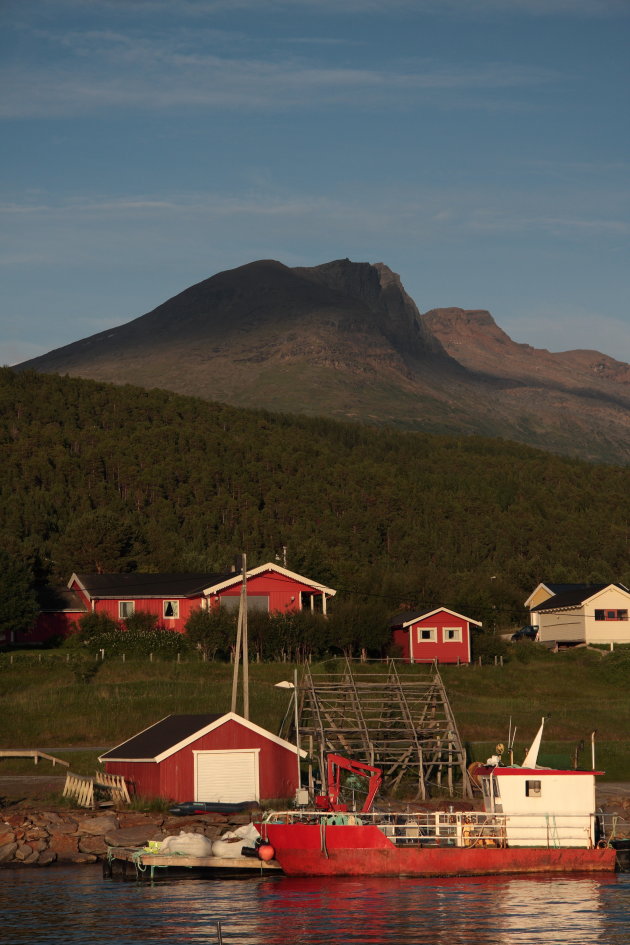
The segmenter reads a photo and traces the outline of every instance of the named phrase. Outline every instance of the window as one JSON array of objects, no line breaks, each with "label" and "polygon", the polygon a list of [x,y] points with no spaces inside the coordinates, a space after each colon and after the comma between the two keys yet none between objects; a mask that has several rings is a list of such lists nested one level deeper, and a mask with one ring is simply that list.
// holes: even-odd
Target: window
[{"label": "window", "polygon": [[595,621],[628,621],[628,609],[595,609]]},{"label": "window", "polygon": [[435,628],[420,627],[418,630],[418,637],[417,635],[418,642],[435,642],[437,638],[437,629]]},{"label": "window", "polygon": [[[248,613],[257,612],[269,613],[269,599],[268,595],[247,595],[247,609]],[[240,594],[238,595],[220,597],[220,604],[221,608],[231,613],[238,612],[240,604]]]},{"label": "window", "polygon": [[454,628],[444,627],[443,630],[443,638],[444,642],[462,642],[462,628]]},{"label": "window", "polygon": [[168,600],[163,602],[163,617],[166,619],[179,619],[179,600]]},{"label": "window", "polygon": [[119,601],[118,609],[119,613],[119,619],[123,620],[133,615],[135,611],[135,601]]},{"label": "window", "polygon": [[541,797],[541,780],[526,780],[525,785],[525,792],[527,797]]}]

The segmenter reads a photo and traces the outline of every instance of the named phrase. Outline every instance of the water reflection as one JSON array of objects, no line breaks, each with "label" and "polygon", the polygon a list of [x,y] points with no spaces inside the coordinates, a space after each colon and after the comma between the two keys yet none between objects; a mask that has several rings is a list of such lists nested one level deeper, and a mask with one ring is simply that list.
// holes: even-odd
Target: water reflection
[{"label": "water reflection", "polygon": [[210,880],[187,874],[181,880],[165,877],[153,882],[127,883],[102,880],[99,867],[0,872],[1,940],[8,945],[112,945],[189,943],[211,945],[217,941],[216,922],[221,920],[224,945],[416,945],[540,945],[626,945],[630,895],[630,875],[607,876],[443,879],[299,879],[264,876],[239,880]]}]

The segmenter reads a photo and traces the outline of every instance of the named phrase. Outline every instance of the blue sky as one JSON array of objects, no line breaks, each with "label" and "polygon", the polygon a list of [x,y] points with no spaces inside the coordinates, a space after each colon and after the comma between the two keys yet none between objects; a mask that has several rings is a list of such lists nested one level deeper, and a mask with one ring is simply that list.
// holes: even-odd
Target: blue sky
[{"label": "blue sky", "polygon": [[256,259],[275,258],[290,266],[319,264],[336,258],[385,263],[397,272],[422,312],[435,307],[487,308],[513,339],[555,351],[588,346],[630,362],[629,72],[630,2],[624,0],[15,0],[0,3],[0,267],[0,364],[17,362],[138,316],[197,281]]}]

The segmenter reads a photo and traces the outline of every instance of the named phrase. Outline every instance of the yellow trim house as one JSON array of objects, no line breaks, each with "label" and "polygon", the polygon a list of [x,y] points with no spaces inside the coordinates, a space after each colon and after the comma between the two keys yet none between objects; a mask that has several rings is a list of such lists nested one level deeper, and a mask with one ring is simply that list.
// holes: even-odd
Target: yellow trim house
[{"label": "yellow trim house", "polygon": [[554,642],[573,645],[578,643],[599,644],[630,643],[630,591],[623,584],[564,584],[540,583],[524,604],[530,609],[530,623],[538,627],[538,641],[543,642]]}]

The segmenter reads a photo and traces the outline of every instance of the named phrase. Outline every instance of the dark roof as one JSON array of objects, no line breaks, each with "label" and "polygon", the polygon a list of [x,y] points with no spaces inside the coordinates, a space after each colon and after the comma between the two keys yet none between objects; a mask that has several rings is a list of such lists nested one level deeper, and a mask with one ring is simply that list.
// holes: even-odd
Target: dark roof
[{"label": "dark roof", "polygon": [[41,612],[79,612],[83,613],[87,612],[87,608],[77,593],[64,586],[57,586],[43,585],[37,587],[36,591],[39,608]]},{"label": "dark roof", "polygon": [[127,597],[131,598],[164,597],[190,597],[199,595],[207,588],[234,577],[234,572],[227,572],[207,574],[189,573],[160,574],[154,573],[132,573],[118,574],[90,574],[80,573],[75,576],[91,597],[102,598],[116,598]]},{"label": "dark roof", "polygon": [[[537,612],[577,606],[592,596],[610,585],[601,583],[589,585],[564,585],[569,588],[561,591],[542,603],[531,609]],[[552,585],[546,585],[551,591]]]},{"label": "dark roof", "polygon": [[592,587],[593,585],[586,583],[555,583],[543,582],[544,586],[555,595],[558,594],[573,590],[577,591],[578,590]]},{"label": "dark roof", "polygon": [[101,756],[105,760],[128,759],[154,759],[170,748],[204,728],[223,716],[217,714],[188,714],[184,715],[170,715]]}]

